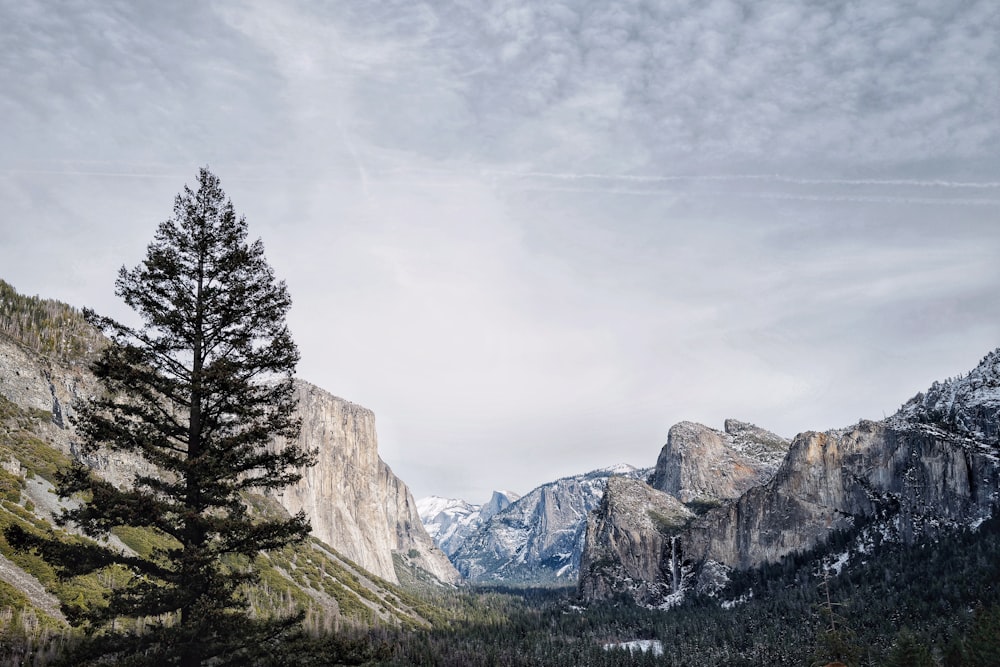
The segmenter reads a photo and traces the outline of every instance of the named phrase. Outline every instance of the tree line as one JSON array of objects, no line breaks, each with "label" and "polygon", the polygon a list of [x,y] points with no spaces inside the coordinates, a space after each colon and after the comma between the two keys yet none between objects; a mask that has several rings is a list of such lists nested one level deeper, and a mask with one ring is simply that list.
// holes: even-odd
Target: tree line
[{"label": "tree line", "polygon": [[88,323],[80,310],[59,301],[32,296],[20,295],[13,286],[0,279],[0,333],[4,334],[39,354],[63,362],[79,362],[90,358],[103,346],[103,338],[98,330]]}]

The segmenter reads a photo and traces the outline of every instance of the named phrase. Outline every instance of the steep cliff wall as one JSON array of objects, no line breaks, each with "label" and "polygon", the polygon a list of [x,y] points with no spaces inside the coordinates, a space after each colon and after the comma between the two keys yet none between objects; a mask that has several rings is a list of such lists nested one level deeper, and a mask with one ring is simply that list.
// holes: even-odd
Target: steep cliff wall
[{"label": "steep cliff wall", "polygon": [[799,434],[775,478],[768,485],[750,491],[732,506],[711,513],[693,526],[687,538],[689,554],[738,567],[749,567],[819,543],[834,529],[849,527],[857,519],[869,518],[879,512],[892,514],[901,539],[909,540],[920,533],[970,523],[989,515],[1000,498],[1000,349],[985,356],[977,367],[965,375],[936,383],[906,403],[893,417],[879,422],[864,421],[845,430]]},{"label": "steep cliff wall", "polygon": [[370,572],[392,582],[397,581],[393,561],[393,552],[409,553],[415,549],[413,562],[444,581],[458,581],[458,575],[445,556],[434,544],[421,525],[414,500],[407,487],[378,456],[374,414],[370,410],[336,397],[321,389],[304,381],[296,381],[296,389],[302,425],[298,443],[302,448],[318,450],[316,466],[304,469],[302,479],[276,496],[292,514],[303,510],[311,520],[314,535]]},{"label": "steep cliff wall", "polygon": [[814,547],[836,529],[850,528],[857,519],[871,518],[879,512],[895,514],[902,539],[908,540],[923,531],[962,524],[987,516],[1000,488],[1000,469],[992,448],[933,426],[917,426],[903,423],[863,421],[850,429],[821,433],[809,432],[798,435],[784,464],[769,484],[749,491],[734,504],[708,513],[683,536],[689,556],[701,560],[712,560],[741,569],[776,560],[789,553]]},{"label": "steep cliff wall", "polygon": [[[446,582],[458,581],[459,575],[422,528],[411,493],[378,456],[374,417],[371,411],[338,398],[306,382],[297,382],[300,415],[303,423],[301,445],[319,450],[318,465],[305,470],[303,480],[283,493],[279,501],[292,513],[304,510],[311,520],[314,535],[376,575],[395,583],[393,553],[414,554],[411,561]],[[149,468],[140,458],[106,450],[83,456],[73,428],[74,400],[99,392],[99,385],[84,364],[59,363],[41,356],[0,334],[0,394],[17,405],[45,416],[36,426],[41,437],[72,458],[84,459],[106,478],[119,485],[130,484],[138,472],[149,473]]]},{"label": "steep cliff wall", "polygon": [[[583,596],[590,599],[609,597],[618,592],[631,592],[641,604],[658,603],[678,588],[680,575],[676,554],[676,544],[671,544],[671,533],[675,533],[694,516],[693,512],[671,495],[654,489],[642,480],[611,476],[599,507],[588,516],[586,539],[580,566],[579,588]],[[661,567],[665,560],[669,566],[665,569]]]},{"label": "steep cliff wall", "polygon": [[457,583],[461,580],[461,576],[443,552],[435,543],[424,528],[420,518],[416,503],[408,487],[399,478],[394,475],[388,465],[380,461],[379,472],[379,496],[384,498],[385,524],[394,537],[393,552],[399,555],[407,564],[419,567],[433,575],[442,582]]},{"label": "steep cliff wall", "polygon": [[[707,589],[724,568],[750,568],[822,544],[834,530],[846,529],[868,520],[879,521],[883,529],[904,541],[958,527],[974,525],[990,515],[1000,500],[1000,350],[988,354],[976,369],[965,375],[936,384],[907,402],[895,416],[879,422],[863,421],[846,429],[798,434],[772,478],[750,488],[671,534],[673,550],[669,558],[663,553],[655,565],[649,561],[653,552],[641,545],[658,537],[631,516],[628,510],[614,511],[615,497],[607,498],[591,522],[596,536],[588,538],[587,562],[604,563],[583,572],[580,591],[591,597],[601,597],[614,590],[630,590],[639,601],[647,602],[653,584],[662,583],[676,567],[677,547],[688,567],[700,570],[698,586]],[[651,482],[694,500],[706,492],[724,494],[739,489],[719,466],[738,459],[725,450],[726,437],[697,425],[683,424],[673,429]],[[613,540],[610,525],[635,530],[629,540]],[[693,471],[685,468],[692,459],[702,460]],[[609,493],[628,491],[609,486]],[[630,559],[639,563],[626,568]]]}]

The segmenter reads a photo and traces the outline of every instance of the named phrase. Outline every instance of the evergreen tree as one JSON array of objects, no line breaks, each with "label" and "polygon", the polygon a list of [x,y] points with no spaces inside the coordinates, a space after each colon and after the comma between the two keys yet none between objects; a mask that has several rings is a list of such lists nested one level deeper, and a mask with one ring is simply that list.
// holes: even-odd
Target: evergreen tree
[{"label": "evergreen tree", "polygon": [[849,625],[847,619],[836,610],[844,605],[833,602],[830,591],[830,574],[825,569],[822,573],[822,580],[819,586],[822,597],[819,607],[819,611],[823,621],[823,628],[817,637],[817,644],[815,650],[816,660],[811,664],[816,665],[822,665],[842,663],[849,667],[854,667],[860,662],[861,650]]},{"label": "evergreen tree", "polygon": [[969,666],[982,667],[1000,665],[1000,606],[977,610],[974,623],[966,642],[967,659]]},{"label": "evergreen tree", "polygon": [[928,648],[907,628],[903,628],[898,634],[886,662],[886,667],[933,667],[935,662]]},{"label": "evergreen tree", "polygon": [[146,555],[126,554],[102,544],[74,545],[9,529],[7,538],[19,547],[35,549],[66,577],[106,570],[128,581],[107,593],[105,607],[66,610],[73,623],[86,627],[91,637],[72,662],[111,661],[120,664],[249,664],[257,661],[298,623],[299,618],[251,619],[240,591],[255,579],[251,561],[256,553],[304,540],[311,528],[304,515],[275,520],[251,516],[246,505],[247,494],[286,486],[301,478],[296,469],[313,463],[312,454],[289,444],[279,451],[266,445],[279,435],[291,443],[298,433],[292,377],[299,354],[284,321],[291,302],[284,283],[276,281],[259,240],[248,244],[246,219],[237,217],[216,176],[202,168],[196,192],[187,187],[175,198],[174,217],[160,224],[142,262],[132,270],[120,269],[115,293],[142,318],[137,329],[86,310],[86,317],[112,341],[92,367],[105,391],[81,407],[78,427],[85,455],[106,448],[134,455],[149,465],[151,472],[137,475],[131,488],[117,488],[80,463],[60,474],[58,490],[63,497],[76,496],[86,502],[63,512],[60,523],[77,525],[86,535],[100,539],[119,526],[144,529],[159,547]]}]

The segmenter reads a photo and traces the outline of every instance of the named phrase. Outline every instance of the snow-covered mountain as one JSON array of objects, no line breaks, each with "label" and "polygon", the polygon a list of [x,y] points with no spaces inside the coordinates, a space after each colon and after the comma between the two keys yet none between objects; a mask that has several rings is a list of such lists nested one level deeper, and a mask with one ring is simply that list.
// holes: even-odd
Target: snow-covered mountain
[{"label": "snow-covered mountain", "polygon": [[[684,590],[714,591],[726,581],[728,572],[774,563],[791,553],[818,549],[828,567],[839,567],[867,549],[873,535],[910,544],[922,537],[945,539],[951,530],[973,529],[994,514],[1000,491],[1000,349],[988,353],[976,368],[965,375],[936,383],[903,405],[895,415],[880,421],[863,420],[846,428],[798,434],[772,477],[696,517],[685,516],[665,498],[667,491],[647,485],[610,484],[599,511],[592,514],[581,571],[580,590],[585,598],[598,599],[628,592],[639,603],[662,607],[671,605]],[[691,451],[688,425],[677,431],[685,436],[676,451],[685,454]],[[752,439],[774,447],[775,458],[783,443],[759,434]],[[850,542],[834,549],[828,540],[836,530]],[[663,521],[641,521],[651,512]],[[668,470],[653,479],[672,479]]]},{"label": "snow-covered mountain", "polygon": [[1000,348],[987,354],[974,369],[965,375],[933,383],[927,391],[919,393],[902,406],[900,410],[890,420],[891,424],[900,428],[913,425],[936,426],[976,442],[997,445],[1000,440],[1000,420],[996,419],[1000,411]]},{"label": "snow-covered mountain", "polygon": [[452,499],[433,496],[420,499],[416,502],[418,513],[427,532],[443,551],[451,558],[465,540],[485,522],[519,498],[517,493],[506,491],[493,491],[491,499],[486,504],[474,505],[460,499]]},{"label": "snow-covered mountain", "polygon": [[574,583],[577,577],[588,515],[600,502],[608,480],[612,475],[644,479],[651,471],[623,464],[557,480],[540,486],[496,514],[465,539],[451,556],[452,562],[468,580],[476,582],[544,583]]}]

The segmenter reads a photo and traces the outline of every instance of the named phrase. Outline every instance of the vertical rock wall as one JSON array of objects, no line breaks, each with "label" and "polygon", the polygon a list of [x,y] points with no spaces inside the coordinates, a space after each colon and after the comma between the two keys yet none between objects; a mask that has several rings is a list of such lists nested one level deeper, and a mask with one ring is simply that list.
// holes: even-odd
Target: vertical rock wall
[{"label": "vertical rock wall", "polygon": [[[304,381],[296,381],[299,414],[303,421],[298,441],[299,447],[318,450],[316,465],[303,470],[303,478],[277,495],[278,500],[293,514],[301,510],[310,518],[314,535],[370,572],[391,582],[397,582],[392,553],[415,554],[411,561],[446,582],[458,581],[459,576],[445,556],[434,544],[421,525],[413,498],[406,486],[378,456],[374,414],[370,410],[336,397],[321,389]],[[280,439],[274,446],[282,446]]]},{"label": "vertical rock wall", "polygon": [[[460,576],[422,528],[411,492],[378,456],[374,414],[370,410],[333,396],[309,383],[297,381],[298,409],[303,424],[299,445],[319,451],[317,466],[304,470],[302,480],[279,495],[280,502],[293,514],[303,509],[310,518],[314,535],[372,573],[392,582],[397,582],[392,553],[404,553],[411,562],[446,582],[458,581]],[[118,485],[130,485],[136,473],[150,474],[150,468],[138,457],[113,451],[102,451],[83,457],[73,428],[74,400],[95,394],[100,388],[92,374],[83,365],[66,365],[48,361],[0,334],[0,394],[22,408],[36,410],[41,418],[38,428],[47,441],[74,458],[83,458],[103,476]]]}]

